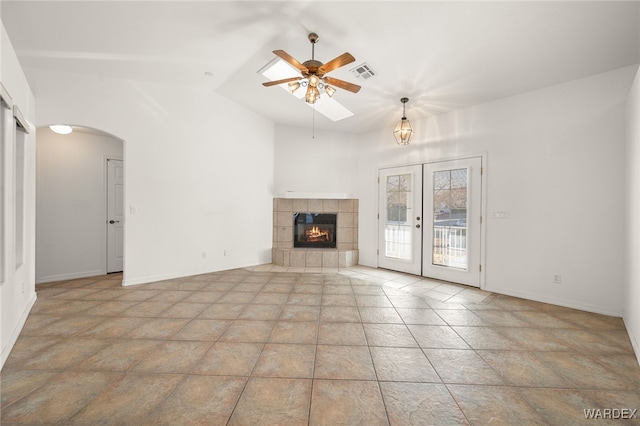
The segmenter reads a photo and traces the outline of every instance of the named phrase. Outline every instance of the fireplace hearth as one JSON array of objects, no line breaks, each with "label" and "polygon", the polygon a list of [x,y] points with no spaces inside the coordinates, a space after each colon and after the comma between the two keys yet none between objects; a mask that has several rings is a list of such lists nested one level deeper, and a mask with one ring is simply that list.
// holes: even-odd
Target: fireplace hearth
[{"label": "fireplace hearth", "polygon": [[297,212],[293,214],[293,244],[294,248],[336,248],[337,238],[336,234],[337,228],[337,213],[309,213]]}]

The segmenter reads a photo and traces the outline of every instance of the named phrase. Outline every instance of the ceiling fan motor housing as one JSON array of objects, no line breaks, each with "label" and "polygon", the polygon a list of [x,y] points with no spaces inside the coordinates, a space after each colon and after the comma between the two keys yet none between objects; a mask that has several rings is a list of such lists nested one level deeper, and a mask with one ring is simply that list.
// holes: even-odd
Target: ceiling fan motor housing
[{"label": "ceiling fan motor housing", "polygon": [[325,74],[323,73],[321,74],[317,73],[318,69],[324,64],[322,62],[312,59],[313,60],[308,60],[302,63],[307,68],[308,72],[307,76],[308,75],[311,75],[316,74],[320,77]]}]

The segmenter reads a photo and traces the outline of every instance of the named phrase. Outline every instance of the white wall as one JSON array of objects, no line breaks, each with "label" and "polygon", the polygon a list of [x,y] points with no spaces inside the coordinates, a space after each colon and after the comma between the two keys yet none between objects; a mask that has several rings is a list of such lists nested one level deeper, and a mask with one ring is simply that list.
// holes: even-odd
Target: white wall
[{"label": "white wall", "polygon": [[[1,275],[0,282],[0,367],[2,367],[15,343],[24,324],[31,308],[36,299],[35,288],[35,261],[35,131],[28,135],[16,129],[15,122],[11,111],[1,106],[3,119],[0,152],[1,190],[0,217],[0,225],[3,229],[0,252]],[[28,121],[33,123],[35,119],[34,98],[3,25],[0,36],[0,81]],[[19,257],[16,251],[15,239],[16,225],[20,220],[16,215],[15,191],[14,186],[16,181],[15,174],[14,154],[17,144],[24,144],[24,213],[22,219],[24,227],[24,252],[22,264],[17,265]]]},{"label": "white wall", "polygon": [[[438,116],[414,124],[416,136],[409,147],[397,146],[389,132],[377,132],[365,135],[359,139],[356,195],[360,200],[360,264],[377,266],[376,237],[377,187],[372,183],[380,167],[417,163],[485,153],[488,159],[486,194],[486,290],[608,314],[621,315],[624,259],[624,175],[625,101],[636,67],[629,67],[520,95],[472,108]],[[510,219],[493,219],[491,212],[509,210]],[[562,274],[562,284],[552,284],[553,274]]]},{"label": "white wall", "polygon": [[47,127],[37,128],[36,260],[36,283],[47,282],[106,274],[106,257],[106,158],[123,159],[123,141],[111,136],[77,131],[67,135],[56,134]]},{"label": "white wall", "polygon": [[[622,315],[624,270],[624,216],[625,180],[623,164],[625,155],[625,102],[636,68],[629,67],[420,121],[411,121],[418,135],[409,147],[398,147],[388,130],[357,136],[325,135],[325,140],[310,140],[309,130],[276,127],[276,145],[275,192],[279,194],[289,191],[347,192],[360,199],[360,264],[377,267],[377,189],[375,182],[379,168],[482,154],[487,158],[485,272],[486,290],[612,315]],[[299,159],[317,154],[316,165],[335,160],[335,151],[342,154],[329,176],[312,166],[302,167]],[[509,209],[510,219],[493,219],[492,212]],[[562,284],[552,284],[553,274],[562,274]]]},{"label": "white wall", "polygon": [[626,171],[626,213],[627,213],[625,226],[626,240],[626,267],[624,295],[624,321],[637,356],[640,362],[640,261],[640,207],[640,69],[629,94],[627,105],[627,120]]},{"label": "white wall", "polygon": [[318,130],[314,132],[309,128],[295,128],[277,125],[275,135],[275,172],[274,181],[275,195],[284,196],[287,192],[320,193],[337,193],[352,194],[355,189],[354,185],[357,175],[354,171],[355,160],[356,136],[342,133]]},{"label": "white wall", "polygon": [[272,123],[250,112],[207,89],[171,86],[51,71],[30,70],[31,83],[38,94],[38,124],[69,123],[99,129],[124,140],[125,188],[125,246],[124,285],[132,284],[270,262],[271,250],[274,127]]}]

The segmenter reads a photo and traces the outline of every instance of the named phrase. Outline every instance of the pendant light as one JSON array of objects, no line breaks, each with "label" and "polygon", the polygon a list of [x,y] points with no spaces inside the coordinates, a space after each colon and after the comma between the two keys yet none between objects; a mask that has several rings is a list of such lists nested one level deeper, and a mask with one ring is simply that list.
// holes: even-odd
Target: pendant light
[{"label": "pendant light", "polygon": [[411,125],[409,121],[406,117],[405,111],[406,103],[410,100],[404,96],[401,100],[403,107],[403,113],[402,117],[400,121],[396,126],[393,133],[396,140],[399,145],[408,145],[413,134],[413,130]]}]

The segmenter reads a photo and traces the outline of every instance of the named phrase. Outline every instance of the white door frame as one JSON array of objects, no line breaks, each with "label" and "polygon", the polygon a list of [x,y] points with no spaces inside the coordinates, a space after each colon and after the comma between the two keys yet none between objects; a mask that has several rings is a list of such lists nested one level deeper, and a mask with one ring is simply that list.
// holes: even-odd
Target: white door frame
[{"label": "white door frame", "polygon": [[[481,157],[482,170],[481,177],[481,216],[482,218],[480,226],[480,267],[479,288],[484,289],[486,285],[486,221],[487,216],[486,212],[487,204],[487,152],[483,153],[473,154],[459,157],[446,157],[410,164],[380,167],[378,170],[378,175],[380,178],[380,172],[387,169],[407,167],[449,161],[460,160]],[[378,267],[388,269],[402,271],[385,266],[380,264],[380,256],[379,253],[377,257]],[[378,253],[382,251],[381,242],[383,238],[378,234]],[[379,211],[379,216],[378,231],[380,235],[381,224],[381,214]],[[381,201],[378,197],[378,210],[380,210]],[[378,194],[380,198],[381,190],[378,188]],[[414,274],[416,275],[421,275],[421,272]]]}]

